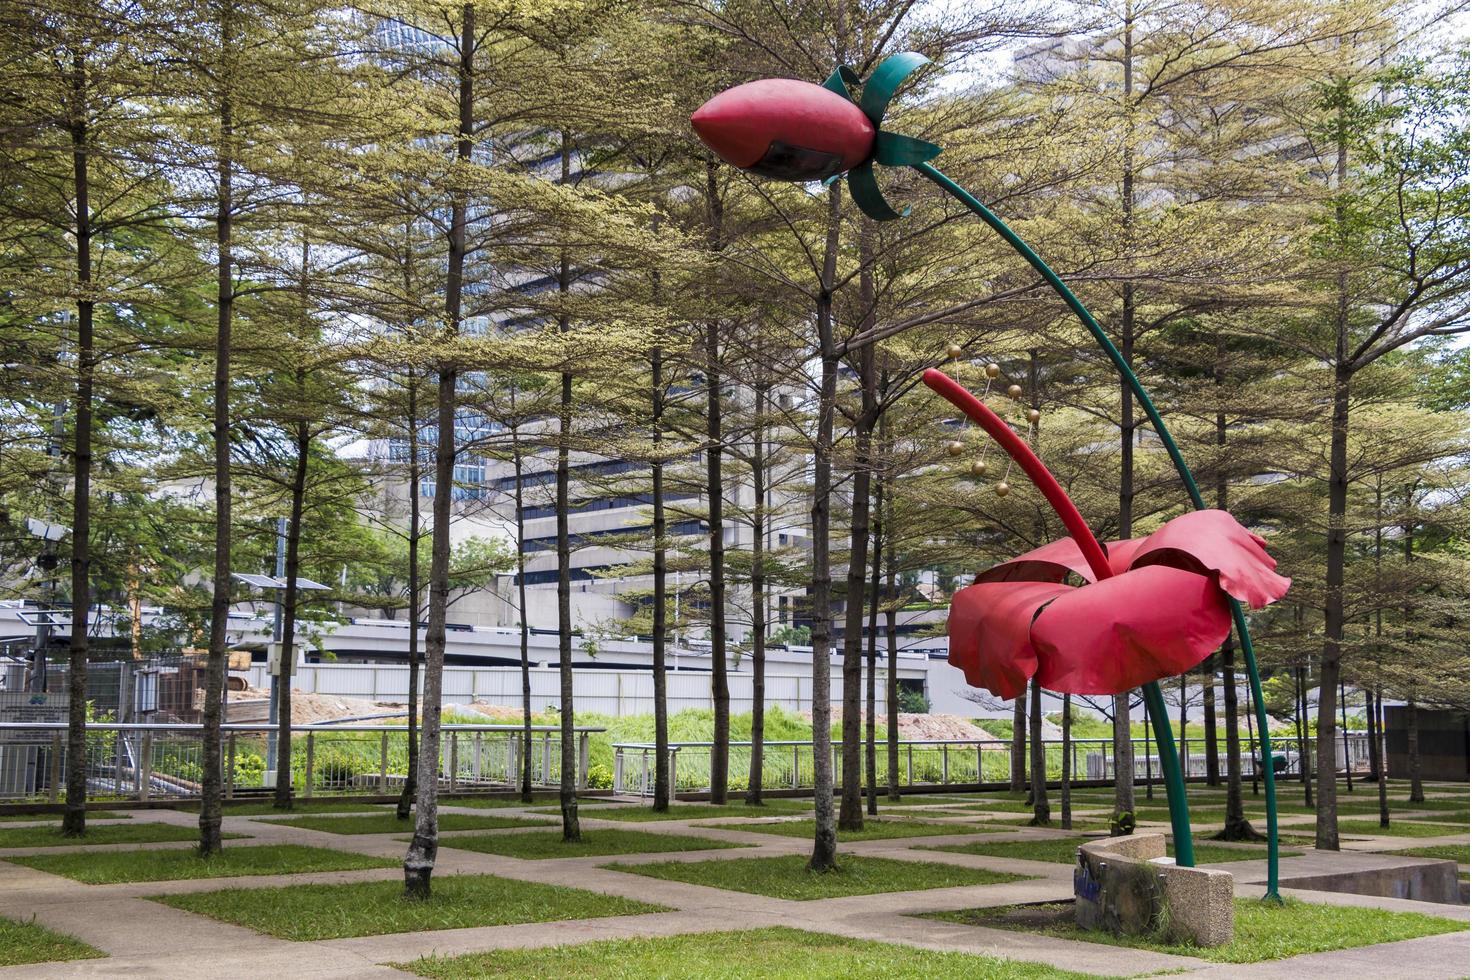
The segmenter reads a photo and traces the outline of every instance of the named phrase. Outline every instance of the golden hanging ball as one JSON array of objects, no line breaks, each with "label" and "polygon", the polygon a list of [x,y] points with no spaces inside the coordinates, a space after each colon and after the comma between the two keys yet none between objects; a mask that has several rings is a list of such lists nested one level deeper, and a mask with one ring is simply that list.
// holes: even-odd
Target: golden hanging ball
[{"label": "golden hanging ball", "polygon": [[976,477],[984,477],[988,471],[988,464],[982,460],[975,460],[970,467],[970,473]]},{"label": "golden hanging ball", "polygon": [[957,457],[963,454],[966,448],[963,442],[957,441],[951,441],[947,444],[946,449],[950,456]]},{"label": "golden hanging ball", "polygon": [[1002,480],[997,483],[994,488],[994,491],[998,496],[1003,497],[1007,495],[1010,491],[1010,486],[1006,481]]},{"label": "golden hanging ball", "polygon": [[986,365],[985,370],[987,377],[992,378],[996,378],[1000,373],[1000,366],[995,363],[990,363]]},{"label": "golden hanging ball", "polygon": [[1007,394],[1013,399],[1018,399],[1024,394],[1022,387],[1018,384],[1011,384],[1007,390]]},{"label": "golden hanging ball", "polygon": [[1034,424],[1038,423],[1041,417],[1041,413],[1037,408],[1033,408],[1027,411],[1027,418],[1030,423]]},{"label": "golden hanging ball", "polygon": [[964,350],[962,346],[955,343],[950,343],[946,349],[946,354],[950,360],[960,360],[964,354]]}]

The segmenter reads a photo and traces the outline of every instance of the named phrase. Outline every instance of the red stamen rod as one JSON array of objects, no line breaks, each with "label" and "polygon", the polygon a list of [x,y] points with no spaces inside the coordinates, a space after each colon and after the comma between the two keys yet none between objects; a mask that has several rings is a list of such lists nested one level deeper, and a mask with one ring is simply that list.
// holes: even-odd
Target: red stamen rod
[{"label": "red stamen rod", "polygon": [[932,368],[925,371],[922,379],[926,385],[957,408],[978,425],[1015,461],[1055,511],[1070,535],[1076,542],[1098,581],[1111,577],[1113,573],[1103,549],[1074,504],[1053,475],[1025,442],[998,416],[970,392],[943,372]]}]

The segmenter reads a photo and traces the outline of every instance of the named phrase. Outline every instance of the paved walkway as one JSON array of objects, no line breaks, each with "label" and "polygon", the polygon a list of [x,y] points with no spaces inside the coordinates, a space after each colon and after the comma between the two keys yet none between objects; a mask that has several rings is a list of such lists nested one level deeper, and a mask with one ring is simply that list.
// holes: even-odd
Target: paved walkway
[{"label": "paved walkway", "polygon": [[[106,959],[0,968],[0,980],[60,977],[154,977],[172,980],[256,980],[273,975],[312,980],[406,976],[387,965],[428,955],[761,927],[782,926],[945,951],[996,955],[1102,976],[1147,976],[1184,973],[1206,977],[1293,978],[1330,972],[1338,977],[1415,978],[1463,977],[1470,972],[1470,932],[1251,965],[1214,965],[1199,959],[1008,931],[911,918],[911,914],[1065,899],[1072,895],[1070,865],[915,849],[925,844],[1065,837],[1068,832],[1019,827],[965,834],[842,844],[843,853],[942,863],[1030,875],[1029,881],[798,902],[628,874],[601,865],[672,861],[732,860],[758,856],[809,853],[808,840],[738,829],[743,820],[702,818],[644,824],[598,819],[598,806],[581,810],[585,828],[611,827],[717,839],[751,845],[734,849],[527,861],[454,848],[454,837],[485,831],[443,833],[437,874],[480,873],[584,889],[665,905],[671,912],[566,922],[521,924],[308,942],[283,941],[146,900],[146,896],[303,883],[397,879],[398,869],[89,886],[3,861],[20,854],[192,846],[191,842],[0,850],[0,909],[76,936],[110,954]],[[402,857],[402,834],[340,835],[236,816],[226,818],[224,830],[252,835],[225,846],[294,843],[393,858]],[[1470,921],[1470,909],[1330,893],[1291,892],[1305,899],[1331,904],[1408,908]],[[1312,874],[1359,860],[1383,863],[1383,855],[1310,853],[1283,861],[1283,875]],[[947,810],[953,800],[921,805],[937,820],[986,823],[1017,821],[1022,814]],[[1259,896],[1265,862],[1247,861],[1220,866],[1236,874],[1238,895]],[[1447,838],[1381,838],[1362,842],[1380,848],[1470,842],[1469,833]],[[195,814],[168,810],[135,814],[135,818],[193,827]],[[445,806],[443,811],[511,816],[522,810]],[[1078,821],[1105,811],[1075,808]]]}]

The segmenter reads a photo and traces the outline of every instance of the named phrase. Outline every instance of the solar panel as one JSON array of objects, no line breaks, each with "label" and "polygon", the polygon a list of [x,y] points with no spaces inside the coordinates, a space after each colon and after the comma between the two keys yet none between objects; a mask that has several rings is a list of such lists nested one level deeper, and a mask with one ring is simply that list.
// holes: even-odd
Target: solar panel
[{"label": "solar panel", "polygon": [[231,577],[256,589],[269,589],[280,588],[284,584],[269,576],[246,573],[232,573]]},{"label": "solar panel", "polygon": [[[254,588],[265,590],[283,590],[287,588],[287,580],[264,575],[244,573],[232,573],[232,578],[241,581]],[[296,582],[298,590],[307,590],[330,591],[333,587],[302,577],[297,576]]]}]

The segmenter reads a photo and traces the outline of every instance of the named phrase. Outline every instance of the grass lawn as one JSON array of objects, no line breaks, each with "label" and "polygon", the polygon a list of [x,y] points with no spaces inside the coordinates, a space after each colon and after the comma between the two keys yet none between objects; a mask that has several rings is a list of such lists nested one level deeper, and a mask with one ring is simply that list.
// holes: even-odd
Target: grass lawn
[{"label": "grass lawn", "polygon": [[230,847],[213,856],[202,859],[194,849],[182,849],[53,854],[8,858],[10,862],[91,884],[284,874],[396,867],[401,862],[328,849],[286,844]]},{"label": "grass lawn", "polygon": [[1401,819],[1391,819],[1391,826],[1385,829],[1380,827],[1377,819],[1371,820],[1340,820],[1338,826],[1339,834],[1360,835],[1375,835],[1409,837],[1435,837],[1470,833],[1470,828],[1461,825],[1413,822]]},{"label": "grass lawn", "polygon": [[53,931],[32,921],[22,921],[0,917],[0,967],[35,963],[98,958],[106,956],[103,952],[71,936]]},{"label": "grass lawn", "polygon": [[1280,908],[1254,899],[1235,899],[1235,939],[1224,946],[1205,948],[1187,944],[1168,944],[1142,936],[1117,936],[1078,928],[1070,919],[1071,903],[1056,903],[1059,917],[1055,924],[1022,926],[1005,922],[1004,917],[1017,911],[1016,906],[932,914],[928,918],[973,925],[1006,928],[1064,938],[1192,956],[1217,962],[1248,963],[1383,943],[1470,929],[1470,924],[1416,913],[1395,912],[1363,907],[1312,904],[1290,899]]},{"label": "grass lawn", "polygon": [[[400,821],[392,811],[379,814],[344,816],[306,816],[270,821],[274,824],[347,835],[399,833],[414,830],[414,817]],[[438,817],[438,828],[441,832],[464,830],[489,830],[550,825],[548,820],[442,813]]]},{"label": "grass lawn", "polygon": [[667,911],[663,907],[587,891],[482,875],[449,875],[432,879],[432,897],[426,901],[404,899],[402,880],[340,884],[308,884],[260,889],[226,889],[200,893],[151,897],[153,901],[252,929],[285,940],[304,941],[520,923],[570,920]]},{"label": "grass lawn", "polygon": [[[559,796],[554,793],[535,793],[531,804],[526,804],[517,796],[481,796],[451,797],[441,796],[439,801],[441,806],[471,807],[488,809],[493,808],[502,808],[559,803]],[[578,799],[578,806],[602,804],[616,801],[598,797],[583,797]],[[559,807],[544,812],[560,812]]]},{"label": "grass lawn", "polygon": [[989,884],[1026,880],[1021,876],[934,863],[846,855],[839,860],[839,870],[819,875],[806,869],[807,857],[800,855],[777,856],[695,862],[670,862],[636,865],[610,864],[602,867],[630,873],[791,900],[811,900],[858,895]]},{"label": "grass lawn", "polygon": [[[16,814],[0,815],[0,822],[45,822],[60,819],[60,814],[55,812],[46,812],[42,813]],[[89,810],[87,814],[88,820],[118,819],[132,819],[132,814],[126,812],[110,811],[95,811]]]},{"label": "grass lawn", "polygon": [[558,980],[570,976],[588,980],[624,980],[631,977],[685,977],[697,963],[700,976],[712,980],[826,980],[831,977],[880,977],[898,980],[933,980],[937,978],[968,978],[972,980],[1070,980],[1084,976],[1037,964],[1008,961],[988,956],[939,952],[867,940],[859,940],[783,928],[764,929],[643,939],[617,940],[529,950],[506,950],[452,957],[433,957],[394,966],[421,976],[444,980]]},{"label": "grass lawn", "polygon": [[618,829],[583,829],[581,842],[564,843],[560,829],[554,831],[457,837],[441,840],[441,847],[461,849],[526,859],[558,858],[718,849],[746,846],[727,842],[694,837]]},{"label": "grass lawn", "polygon": [[[693,803],[685,804],[671,804],[667,811],[657,812],[646,806],[627,806],[602,809],[587,816],[597,819],[633,822],[721,818],[731,817],[762,818],[792,814],[809,814],[812,810],[812,803],[797,801],[770,801],[761,806],[753,807],[740,803],[717,806]],[[539,813],[560,813],[559,809],[532,811]]]},{"label": "grass lawn", "polygon": [[[838,831],[838,842],[847,842],[976,833],[985,831],[970,824],[945,824],[887,821],[867,819],[861,831]],[[742,825],[737,829],[744,831],[812,839],[815,832],[815,820],[788,821]]]},{"label": "grass lawn", "polygon": [[[921,849],[987,856],[1071,864],[1075,861],[1078,846],[1098,838],[1074,837],[1049,840],[1031,840],[1006,842],[984,841],[953,845],[932,845]],[[1267,852],[1264,847],[1255,848],[1231,847],[1196,841],[1194,847],[1196,864],[1209,864],[1266,858]],[[1299,856],[1299,852],[1282,851],[1281,857]],[[1170,843],[1168,850],[1173,855],[1173,847]]]},{"label": "grass lawn", "polygon": [[[277,809],[270,801],[236,802],[224,802],[223,813],[227,816],[243,816],[274,815],[283,816],[322,813],[383,812],[388,805],[349,800],[317,799],[307,800],[296,797],[290,810]],[[199,812],[197,807],[182,808],[192,812]]]},{"label": "grass lawn", "polygon": [[1391,854],[1409,856],[1452,860],[1458,863],[1470,864],[1470,845],[1444,845],[1396,850]]},{"label": "grass lawn", "polygon": [[[129,843],[149,843],[198,839],[199,831],[194,827],[145,822],[89,826],[84,837],[66,837],[61,834],[59,824],[45,827],[17,827],[0,830],[0,848],[12,848]],[[238,838],[246,835],[224,834],[225,838]]]}]

